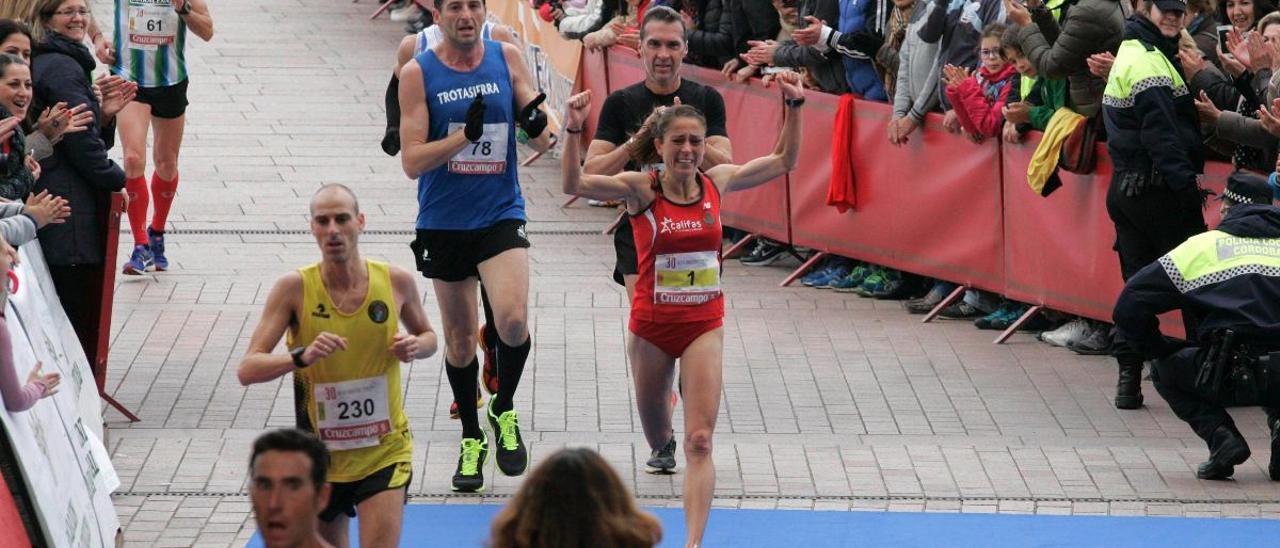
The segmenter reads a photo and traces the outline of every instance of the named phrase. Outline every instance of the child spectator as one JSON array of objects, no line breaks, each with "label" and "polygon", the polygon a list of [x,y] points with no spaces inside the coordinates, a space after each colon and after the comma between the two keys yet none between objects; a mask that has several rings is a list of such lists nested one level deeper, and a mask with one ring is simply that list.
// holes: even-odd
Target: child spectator
[{"label": "child spectator", "polygon": [[1005,30],[1004,24],[993,23],[984,27],[979,44],[980,66],[976,74],[971,74],[969,69],[952,65],[944,67],[943,76],[946,81],[946,95],[964,132],[975,142],[999,135],[1003,121],[1002,112],[1013,84],[1016,68],[1005,59],[1001,46],[1001,38]]},{"label": "child spectator", "polygon": [[[934,0],[935,7],[917,34],[927,43],[939,44],[940,68],[948,64],[964,68],[972,68],[979,65],[978,53],[981,31],[989,23],[1004,22],[1006,15],[1003,0]],[[947,112],[944,125],[950,132],[957,133],[962,129],[945,95],[944,82],[939,79],[939,95]]]},{"label": "child spectator", "polygon": [[1018,30],[1015,26],[1004,31],[1001,42],[1001,48],[1006,59],[1013,65],[1020,75],[1017,83],[1009,93],[1008,101],[1003,111],[1005,121],[1003,135],[1006,142],[1017,143],[1021,141],[1023,135],[1031,130],[1044,131],[1054,113],[1065,105],[1067,90],[1067,81],[1063,79],[1055,79],[1039,77],[1034,66],[1025,55],[1017,38]]}]

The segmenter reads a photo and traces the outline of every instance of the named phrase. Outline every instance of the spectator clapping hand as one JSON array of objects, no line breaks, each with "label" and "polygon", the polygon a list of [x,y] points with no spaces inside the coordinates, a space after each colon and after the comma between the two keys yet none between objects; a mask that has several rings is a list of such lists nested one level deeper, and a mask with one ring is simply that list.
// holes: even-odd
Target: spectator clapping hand
[{"label": "spectator clapping hand", "polygon": [[71,212],[68,201],[64,198],[50,195],[48,190],[43,190],[39,193],[29,195],[25,203],[24,212],[31,216],[40,229],[49,224],[63,224]]},{"label": "spectator clapping hand", "polygon": [[20,119],[15,116],[11,116],[0,120],[0,143],[8,142],[19,127]]},{"label": "spectator clapping hand", "polygon": [[59,102],[51,107],[47,107],[40,115],[37,122],[37,129],[51,142],[57,143],[64,134],[75,133],[86,130],[93,119],[93,115],[87,104],[81,104],[68,109],[66,102]]},{"label": "spectator clapping hand", "polygon": [[[1178,56],[1182,66],[1184,79],[1188,81],[1192,80],[1205,66],[1205,61],[1204,56],[1199,50],[1179,49]],[[1093,70],[1092,59],[1091,57],[1090,64],[1091,71]],[[1111,66],[1107,66],[1108,73]],[[1114,61],[1113,57],[1110,61]]]},{"label": "spectator clapping hand", "polygon": [[117,75],[104,75],[95,82],[103,90],[103,97],[101,106],[102,114],[104,119],[103,124],[107,123],[130,102],[135,99],[138,88],[136,83],[127,80]]},{"label": "spectator clapping hand", "polygon": [[971,69],[948,64],[943,67],[942,76],[947,88],[953,88],[959,85],[972,76]]},{"label": "spectator clapping hand", "polygon": [[823,22],[815,17],[810,15],[805,17],[806,27],[792,31],[791,38],[796,44],[804,46],[812,46],[818,43],[824,26]]},{"label": "spectator clapping hand", "polygon": [[1006,18],[1009,23],[1022,27],[1031,24],[1032,20],[1028,7],[1016,0],[1004,0],[1004,4],[1006,9],[1007,14]]},{"label": "spectator clapping hand", "polygon": [[1280,99],[1275,99],[1270,107],[1263,105],[1257,111],[1262,127],[1273,136],[1280,137]]},{"label": "spectator clapping hand", "polygon": [[1204,90],[1201,90],[1198,97],[1194,100],[1197,113],[1202,124],[1210,125],[1215,124],[1217,120],[1220,116],[1221,112],[1210,100]]},{"label": "spectator clapping hand", "polygon": [[747,42],[751,49],[740,56],[751,65],[772,65],[774,62],[774,54],[779,44],[773,40],[761,41],[755,40],[751,40]]},{"label": "spectator clapping hand", "polygon": [[[1091,55],[1086,61],[1088,67],[1091,74],[1098,77],[1105,79],[1109,76],[1110,71],[1115,59],[1114,54],[1110,52],[1103,52]],[[1203,58],[1199,66],[1203,67]],[[1184,60],[1184,70],[1187,68]]]}]

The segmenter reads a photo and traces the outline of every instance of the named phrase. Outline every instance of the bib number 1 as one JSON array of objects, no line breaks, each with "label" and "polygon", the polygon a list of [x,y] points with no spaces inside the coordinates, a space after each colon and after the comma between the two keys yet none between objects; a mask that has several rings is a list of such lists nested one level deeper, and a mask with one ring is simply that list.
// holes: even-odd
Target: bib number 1
[{"label": "bib number 1", "polygon": [[655,261],[655,302],[659,304],[678,305],[699,305],[718,297],[721,291],[719,274],[720,270],[719,254],[715,251],[658,254]]}]

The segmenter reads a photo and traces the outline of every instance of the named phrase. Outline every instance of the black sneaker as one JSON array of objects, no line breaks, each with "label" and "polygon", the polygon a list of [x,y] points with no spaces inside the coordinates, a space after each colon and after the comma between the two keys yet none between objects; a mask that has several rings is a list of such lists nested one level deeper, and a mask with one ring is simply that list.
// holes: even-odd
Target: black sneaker
[{"label": "black sneaker", "polygon": [[740,261],[743,265],[750,266],[766,266],[773,263],[782,258],[785,251],[786,247],[773,241],[761,238],[757,242],[751,253],[741,258]]},{"label": "black sneaker", "polygon": [[486,414],[497,443],[496,452],[496,461],[499,469],[505,476],[518,476],[524,473],[528,465],[528,453],[519,431],[518,413],[511,409],[498,416],[493,415],[492,404],[495,399],[491,398]]},{"label": "black sneaker", "polygon": [[650,457],[646,463],[647,472],[653,474],[671,474],[675,472],[676,464],[675,452],[677,447],[677,443],[673,434],[672,438],[662,448],[652,451]]},{"label": "black sneaker", "polygon": [[483,437],[479,439],[471,438],[462,438],[460,454],[455,474],[452,479],[452,490],[458,492],[484,492],[483,468],[487,460],[489,453],[487,439]]}]

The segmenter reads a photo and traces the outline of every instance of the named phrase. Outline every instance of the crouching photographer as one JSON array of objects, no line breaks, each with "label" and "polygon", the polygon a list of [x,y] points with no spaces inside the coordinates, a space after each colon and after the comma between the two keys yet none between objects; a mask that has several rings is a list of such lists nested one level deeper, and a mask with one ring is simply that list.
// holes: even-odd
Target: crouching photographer
[{"label": "crouching photographer", "polygon": [[[1229,176],[1227,188],[1221,197],[1223,218],[1217,229],[1194,236],[1129,278],[1114,308],[1113,317],[1118,331],[1139,354],[1153,361],[1152,380],[1156,390],[1209,447],[1210,458],[1198,467],[1197,478],[1219,480],[1233,476],[1234,467],[1248,460],[1251,450],[1224,407],[1260,404],[1266,411],[1272,446],[1269,474],[1272,480],[1280,481],[1280,258],[1280,208],[1272,207],[1272,191],[1264,177],[1239,171]],[[1194,333],[1187,333],[1191,346],[1169,341],[1160,334],[1157,315],[1177,309],[1200,319]]]}]

